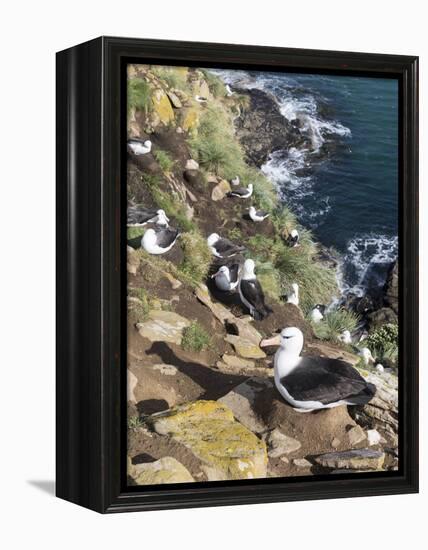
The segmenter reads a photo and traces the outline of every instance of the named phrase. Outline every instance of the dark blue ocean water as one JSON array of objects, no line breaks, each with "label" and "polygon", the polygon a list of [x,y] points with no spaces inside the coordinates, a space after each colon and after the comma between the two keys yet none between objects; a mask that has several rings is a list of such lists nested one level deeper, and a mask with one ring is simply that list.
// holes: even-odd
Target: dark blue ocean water
[{"label": "dark blue ocean water", "polygon": [[299,119],[303,131],[311,141],[311,146],[305,150],[291,149],[274,153],[262,169],[276,185],[283,201],[295,211],[302,225],[309,227],[324,245],[332,246],[340,253],[342,260],[339,275],[343,292],[363,293],[367,290],[383,284],[388,267],[397,255],[398,237],[398,81],[386,79],[317,75],[305,75],[270,73],[247,73],[225,70],[220,75],[233,86],[261,88],[272,93],[277,100],[282,113],[288,120]]}]

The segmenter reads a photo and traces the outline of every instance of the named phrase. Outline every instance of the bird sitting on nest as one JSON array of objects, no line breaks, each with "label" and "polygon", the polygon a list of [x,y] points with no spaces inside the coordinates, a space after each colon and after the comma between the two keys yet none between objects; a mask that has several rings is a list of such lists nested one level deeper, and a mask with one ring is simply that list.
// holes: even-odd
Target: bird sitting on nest
[{"label": "bird sitting on nest", "polygon": [[207,98],[202,96],[196,95],[195,98],[196,101],[200,103],[205,103],[209,100]]},{"label": "bird sitting on nest", "polygon": [[149,223],[153,223],[157,225],[162,226],[168,227],[169,219],[166,215],[164,209],[153,210],[155,209],[149,209],[139,206],[129,206],[127,210],[127,227],[142,227]]},{"label": "bird sitting on nest", "polygon": [[249,310],[252,317],[256,320],[261,320],[269,315],[271,311],[266,305],[263,290],[255,274],[255,262],[251,259],[247,259],[244,263],[242,273],[239,284],[239,291],[240,297],[243,303]]},{"label": "bird sitting on nest", "polygon": [[282,329],[281,334],[269,339],[262,340],[261,347],[276,345],[280,346],[275,355],[274,362],[274,377],[275,385],[282,397],[299,412],[309,412],[316,410],[336,407],[342,405],[363,405],[369,402],[374,396],[376,392],[376,387],[365,380],[351,364],[343,360],[316,356],[300,356],[305,341],[300,329],[296,327]]},{"label": "bird sitting on nest", "polygon": [[249,216],[253,222],[261,222],[265,220],[270,214],[267,212],[262,210],[258,210],[253,206],[252,205],[249,209]]},{"label": "bird sitting on nest", "polygon": [[238,285],[239,281],[240,265],[239,263],[232,263],[229,265],[224,265],[219,268],[217,272],[210,276],[215,280],[215,283],[218,289],[222,291],[231,291],[235,289]]},{"label": "bird sitting on nest", "polygon": [[175,229],[165,228],[155,229],[149,228],[144,234],[141,240],[141,247],[150,254],[157,255],[163,254],[171,250],[180,235],[179,230]]},{"label": "bird sitting on nest", "polygon": [[299,246],[299,234],[297,230],[298,229],[293,229],[290,233],[286,240],[286,244],[290,247],[293,248]]},{"label": "bird sitting on nest", "polygon": [[234,197],[242,199],[246,199],[251,197],[253,193],[253,185],[254,184],[250,183],[247,188],[243,187],[236,188],[229,192],[227,194],[228,197]]},{"label": "bird sitting on nest", "polygon": [[228,258],[232,257],[245,250],[244,246],[237,245],[225,238],[221,238],[217,233],[212,233],[207,239],[207,243],[213,255],[219,258]]},{"label": "bird sitting on nest", "polygon": [[325,309],[326,311],[326,306],[321,304],[316,304],[310,312],[309,316],[310,316],[311,321],[315,323],[319,323],[324,317]]},{"label": "bird sitting on nest", "polygon": [[127,140],[128,149],[130,150],[137,156],[143,155],[151,152],[152,147],[152,143],[149,139],[144,141],[140,139],[136,138],[132,138]]}]

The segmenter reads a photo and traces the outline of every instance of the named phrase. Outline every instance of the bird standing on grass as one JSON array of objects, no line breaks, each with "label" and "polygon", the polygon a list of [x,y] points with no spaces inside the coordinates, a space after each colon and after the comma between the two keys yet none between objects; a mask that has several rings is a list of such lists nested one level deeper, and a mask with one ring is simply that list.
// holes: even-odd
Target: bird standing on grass
[{"label": "bird standing on grass", "polygon": [[303,346],[304,338],[300,329],[296,327],[284,328],[281,333],[272,338],[263,340],[260,345],[264,347],[274,345],[280,346],[275,355],[274,362],[274,375],[275,385],[282,397],[299,412],[309,412],[316,410],[336,407],[342,405],[363,405],[369,402],[374,396],[376,392],[376,387],[364,379],[352,365],[342,360],[315,356],[300,356]]}]

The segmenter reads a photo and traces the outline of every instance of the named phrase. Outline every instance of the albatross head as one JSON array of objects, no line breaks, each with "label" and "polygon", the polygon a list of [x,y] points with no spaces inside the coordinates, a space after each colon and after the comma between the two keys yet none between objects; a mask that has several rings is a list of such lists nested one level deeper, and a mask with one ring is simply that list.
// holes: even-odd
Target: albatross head
[{"label": "albatross head", "polygon": [[160,210],[157,210],[158,221],[156,222],[160,225],[168,225],[169,219],[166,215],[165,211],[162,209],[158,209]]},{"label": "albatross head", "polygon": [[293,229],[290,234],[291,234],[291,237],[294,238],[298,237],[299,235],[298,231],[295,229]]},{"label": "albatross head", "polygon": [[247,188],[249,192],[252,192],[253,190],[253,184],[251,183],[249,183]]},{"label": "albatross head", "polygon": [[293,283],[291,286],[292,289],[294,294],[297,296],[298,296],[299,292],[299,287],[297,283]]},{"label": "albatross head", "polygon": [[293,356],[299,357],[302,350],[303,346],[304,339],[303,334],[299,328],[295,327],[287,327],[282,330],[281,333],[269,339],[264,339],[260,344],[261,347],[273,346],[274,345],[279,345],[282,350]]},{"label": "albatross head", "polygon": [[256,210],[254,206],[251,206],[249,209],[250,214],[254,214],[252,215],[256,214]]},{"label": "albatross head", "polygon": [[246,280],[255,278],[255,262],[251,259],[246,259],[244,263],[243,268],[242,279]]},{"label": "albatross head", "polygon": [[207,242],[208,246],[213,246],[220,238],[220,237],[217,233],[213,233],[207,238]]},{"label": "albatross head", "polygon": [[229,268],[226,266],[221,266],[218,271],[211,276],[211,278],[214,278],[218,276],[223,275],[229,278]]},{"label": "albatross head", "polygon": [[144,140],[144,146],[150,149],[151,149],[152,143],[150,140],[146,140],[145,142]]}]

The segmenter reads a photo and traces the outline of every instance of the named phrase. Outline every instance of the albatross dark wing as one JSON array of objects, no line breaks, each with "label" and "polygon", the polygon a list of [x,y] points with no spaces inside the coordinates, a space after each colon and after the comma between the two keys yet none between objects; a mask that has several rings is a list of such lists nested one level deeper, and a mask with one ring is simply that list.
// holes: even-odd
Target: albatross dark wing
[{"label": "albatross dark wing", "polygon": [[318,401],[325,405],[343,400],[353,404],[363,404],[369,402],[374,395],[376,390],[375,386],[366,382],[350,364],[342,360],[317,357],[303,357],[298,367],[288,375],[281,379],[281,383],[296,401]]},{"label": "albatross dark wing", "polygon": [[261,320],[269,314],[269,311],[265,304],[265,299],[263,291],[261,286],[257,279],[251,280],[241,280],[240,286],[241,292],[243,296],[247,301],[254,309],[254,318],[257,320]]},{"label": "albatross dark wing", "polygon": [[230,275],[230,279],[232,283],[233,283],[237,282],[239,274],[240,265],[237,263],[235,263],[228,266]]},{"label": "albatross dark wing", "polygon": [[140,207],[134,206],[130,206],[127,210],[127,221],[128,225],[138,224],[142,224],[146,223],[150,220],[157,216],[157,211]]},{"label": "albatross dark wing", "polygon": [[231,256],[245,250],[245,247],[236,245],[229,240],[224,238],[220,238],[214,245],[214,247],[221,256],[227,256],[225,257]]},{"label": "albatross dark wing", "polygon": [[244,187],[241,187],[234,189],[227,194],[229,197],[232,196],[237,196],[239,197],[247,195],[249,191],[248,190],[248,189]]},{"label": "albatross dark wing", "polygon": [[179,235],[179,231],[175,229],[168,229],[167,228],[156,231],[156,237],[158,246],[162,248],[167,248],[176,240]]}]

